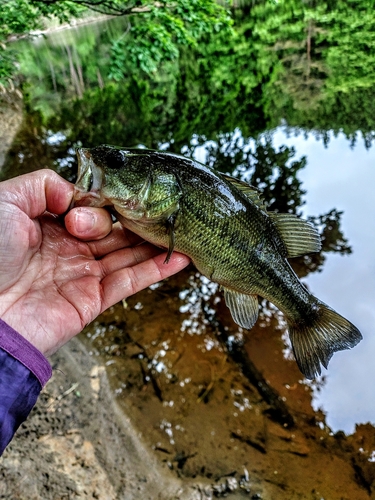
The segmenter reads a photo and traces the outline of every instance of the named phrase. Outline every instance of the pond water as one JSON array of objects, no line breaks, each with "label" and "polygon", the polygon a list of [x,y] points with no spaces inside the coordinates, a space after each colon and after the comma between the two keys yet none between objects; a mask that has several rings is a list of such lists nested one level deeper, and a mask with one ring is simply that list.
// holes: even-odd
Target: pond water
[{"label": "pond water", "polygon": [[[145,75],[135,68],[119,82],[110,78],[110,47],[126,30],[126,22],[114,20],[65,31],[19,45],[27,106],[23,108],[19,102],[2,107],[3,143],[8,145],[0,172],[3,179],[43,167],[53,168],[73,182],[77,168],[74,147],[80,144],[88,147],[105,143],[127,146],[139,145],[182,153],[239,176],[260,187],[271,208],[312,217],[324,236],[323,252],[309,259],[295,259],[294,268],[314,294],[353,322],[361,330],[364,340],[352,350],[336,353],[320,379],[311,383],[304,380],[291,357],[282,316],[264,302],[260,319],[252,331],[246,334],[233,323],[218,288],[191,268],[109,310],[83,332],[80,339],[105,363],[116,400],[137,424],[159,460],[181,477],[215,479],[233,475],[246,494],[249,470],[260,491],[269,491],[269,498],[369,498],[375,474],[372,467],[375,438],[374,428],[363,426],[343,443],[342,432],[353,434],[358,424],[375,423],[374,356],[375,253],[373,188],[375,181],[375,155],[372,143],[375,131],[374,86],[354,78],[332,59],[329,45],[324,45],[325,70],[311,77],[293,66],[291,54],[270,52],[268,39],[261,39],[260,65],[250,69],[233,47],[239,70],[232,82],[228,74],[235,71],[223,53],[213,60],[210,50],[196,54],[182,51],[180,61],[169,64],[156,75]],[[248,19],[237,27],[250,54],[254,49],[246,27]],[[316,52],[308,56],[321,62],[318,30],[315,35]],[[7,120],[17,109],[23,120]],[[256,10],[251,23],[263,22]],[[306,56],[297,43],[294,55]],[[228,494],[225,484],[216,496]],[[219,76],[227,72],[226,82]]]}]

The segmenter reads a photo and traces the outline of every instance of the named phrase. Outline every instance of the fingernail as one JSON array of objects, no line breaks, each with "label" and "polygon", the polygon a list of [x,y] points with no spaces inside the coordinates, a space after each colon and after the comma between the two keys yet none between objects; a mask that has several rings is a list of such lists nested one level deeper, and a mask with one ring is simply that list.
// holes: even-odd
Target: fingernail
[{"label": "fingernail", "polygon": [[94,215],[92,212],[82,209],[80,209],[76,211],[75,218],[75,226],[76,232],[82,234],[90,232],[94,227],[95,225],[96,220]]}]

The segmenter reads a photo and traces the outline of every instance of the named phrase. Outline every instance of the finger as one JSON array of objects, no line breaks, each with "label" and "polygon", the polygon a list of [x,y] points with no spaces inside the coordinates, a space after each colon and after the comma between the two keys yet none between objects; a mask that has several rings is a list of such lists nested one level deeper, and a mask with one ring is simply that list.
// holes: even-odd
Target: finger
[{"label": "finger", "polygon": [[151,244],[146,243],[134,247],[130,247],[123,249],[121,249],[106,255],[103,259],[95,262],[100,265],[102,277],[107,276],[119,270],[135,266],[154,257],[155,257],[164,251]]},{"label": "finger", "polygon": [[93,240],[102,239],[110,233],[112,229],[112,220],[110,214],[105,209],[97,208],[80,207],[78,208],[74,208],[68,212],[68,213],[65,217],[65,226],[69,233],[82,240]]},{"label": "finger", "polygon": [[87,243],[93,255],[97,258],[101,257],[117,250],[138,245],[145,241],[140,237],[129,230],[125,230],[118,223],[113,226],[112,232],[109,235],[102,239],[97,241],[91,241]]},{"label": "finger", "polygon": [[166,257],[166,253],[164,253],[131,267],[119,270],[107,276],[102,282],[103,307],[102,311],[113,305],[119,301],[134,294],[139,291],[178,272],[188,265],[190,260],[187,256],[177,253],[173,254],[168,264],[164,263]]},{"label": "finger", "polygon": [[2,200],[11,203],[19,208],[28,215],[32,219],[41,215],[46,211],[56,214],[62,214],[68,209],[73,195],[73,185],[65,180],[52,170],[44,169],[20,176],[0,183],[0,193]]}]

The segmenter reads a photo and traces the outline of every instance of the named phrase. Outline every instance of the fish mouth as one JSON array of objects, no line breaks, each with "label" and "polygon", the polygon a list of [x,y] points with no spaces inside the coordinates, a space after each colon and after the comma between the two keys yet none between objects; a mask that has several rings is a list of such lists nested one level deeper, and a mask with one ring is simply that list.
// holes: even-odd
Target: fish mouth
[{"label": "fish mouth", "polygon": [[73,198],[70,207],[71,208],[83,206],[93,206],[95,207],[102,206],[100,192],[103,182],[103,174],[101,169],[96,165],[88,148],[77,148],[76,152],[78,161],[78,175],[76,183],[74,187]]}]

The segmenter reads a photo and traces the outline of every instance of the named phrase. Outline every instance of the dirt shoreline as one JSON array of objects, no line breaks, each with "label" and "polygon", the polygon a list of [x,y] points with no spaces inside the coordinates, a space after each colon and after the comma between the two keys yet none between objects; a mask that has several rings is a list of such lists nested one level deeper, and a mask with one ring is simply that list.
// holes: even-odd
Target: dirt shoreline
[{"label": "dirt shoreline", "polygon": [[20,428],[0,459],[0,498],[26,500],[88,499],[165,500],[192,500],[212,497],[211,485],[178,479],[168,468],[166,464],[159,462],[142,441],[142,437],[131,421],[119,408],[111,394],[104,366],[98,365],[98,358],[91,357],[79,339],[74,339],[51,359],[54,373],[28,419]]}]

